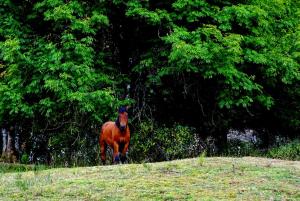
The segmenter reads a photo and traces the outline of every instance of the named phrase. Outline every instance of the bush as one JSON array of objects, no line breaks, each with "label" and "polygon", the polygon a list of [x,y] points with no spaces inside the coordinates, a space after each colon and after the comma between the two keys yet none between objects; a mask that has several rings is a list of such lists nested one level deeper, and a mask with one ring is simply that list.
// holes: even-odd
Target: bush
[{"label": "bush", "polygon": [[20,162],[21,161],[22,164],[28,164],[29,162],[29,155],[25,153],[21,156]]},{"label": "bush", "polygon": [[22,172],[34,170],[33,169],[34,166],[30,165],[19,164],[5,163],[1,163],[0,161],[0,173],[17,172]]},{"label": "bush", "polygon": [[274,158],[290,160],[300,160],[300,140],[295,140],[289,143],[272,148],[266,153],[267,157]]},{"label": "bush", "polygon": [[229,141],[228,141],[226,150],[224,151],[224,155],[227,156],[235,156],[239,157],[244,156],[256,156],[260,155],[260,153],[256,146],[253,143],[249,142],[245,142],[238,140],[231,140]]},{"label": "bush", "polygon": [[98,165],[100,161],[99,155],[100,155],[98,139],[99,139],[99,133],[94,132],[90,131],[82,132],[78,131],[68,135],[57,134],[52,136],[48,142],[48,146],[51,151],[51,162],[52,166],[59,167],[85,166],[94,165]]},{"label": "bush", "polygon": [[129,156],[132,161],[158,161],[171,160],[189,157],[193,157],[198,156],[200,152],[204,150],[204,146],[201,146],[200,140],[198,136],[195,132],[195,129],[191,127],[183,126],[176,124],[170,127],[163,126],[159,127],[154,123],[150,121],[142,122],[139,127],[134,133],[131,140],[131,144]]}]

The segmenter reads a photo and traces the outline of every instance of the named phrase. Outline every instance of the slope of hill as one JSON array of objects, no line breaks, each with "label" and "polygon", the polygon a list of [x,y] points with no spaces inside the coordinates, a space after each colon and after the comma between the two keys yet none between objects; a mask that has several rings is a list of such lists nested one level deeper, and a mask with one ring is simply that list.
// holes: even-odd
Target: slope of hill
[{"label": "slope of hill", "polygon": [[158,163],[132,164],[109,166],[86,167],[70,168],[61,168],[38,171],[0,173],[0,200],[103,200],[300,200],[300,162],[248,157],[240,158],[231,158],[215,157],[213,158],[197,158]]}]

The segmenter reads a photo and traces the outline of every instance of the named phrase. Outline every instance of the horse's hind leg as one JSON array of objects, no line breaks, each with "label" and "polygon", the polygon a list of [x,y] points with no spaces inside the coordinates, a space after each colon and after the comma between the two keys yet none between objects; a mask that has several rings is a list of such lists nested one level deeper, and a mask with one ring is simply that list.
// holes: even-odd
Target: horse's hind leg
[{"label": "horse's hind leg", "polygon": [[107,146],[105,142],[101,140],[100,141],[100,145],[101,159],[103,165],[105,165],[106,157],[106,148]]}]

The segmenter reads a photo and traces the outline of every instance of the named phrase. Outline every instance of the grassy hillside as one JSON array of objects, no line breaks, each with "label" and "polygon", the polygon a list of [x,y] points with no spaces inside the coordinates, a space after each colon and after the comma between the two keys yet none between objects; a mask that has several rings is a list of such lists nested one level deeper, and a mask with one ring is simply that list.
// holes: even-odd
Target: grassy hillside
[{"label": "grassy hillside", "polygon": [[149,164],[135,164],[78,168],[62,168],[36,171],[0,173],[0,200],[105,200],[300,200],[300,162],[247,157],[243,158],[216,158],[199,158]]}]

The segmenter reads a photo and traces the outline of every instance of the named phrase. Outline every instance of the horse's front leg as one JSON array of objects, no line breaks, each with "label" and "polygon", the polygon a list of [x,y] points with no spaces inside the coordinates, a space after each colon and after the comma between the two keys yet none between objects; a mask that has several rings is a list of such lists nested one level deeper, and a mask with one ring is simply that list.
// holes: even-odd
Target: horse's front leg
[{"label": "horse's front leg", "polygon": [[126,154],[128,150],[129,144],[129,142],[127,142],[124,146],[123,150],[122,151],[121,157],[121,161],[123,164],[126,160]]},{"label": "horse's front leg", "polygon": [[115,164],[119,163],[120,160],[119,155],[119,144],[116,142],[114,142],[113,155],[113,163]]}]

